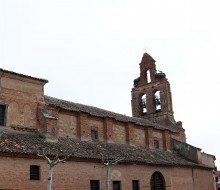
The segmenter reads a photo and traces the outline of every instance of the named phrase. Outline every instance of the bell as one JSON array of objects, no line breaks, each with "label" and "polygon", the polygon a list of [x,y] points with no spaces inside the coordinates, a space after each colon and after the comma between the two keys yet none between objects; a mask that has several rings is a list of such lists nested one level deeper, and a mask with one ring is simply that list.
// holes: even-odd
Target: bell
[{"label": "bell", "polygon": [[157,97],[155,97],[155,104],[156,106],[160,106],[161,104],[160,99]]}]

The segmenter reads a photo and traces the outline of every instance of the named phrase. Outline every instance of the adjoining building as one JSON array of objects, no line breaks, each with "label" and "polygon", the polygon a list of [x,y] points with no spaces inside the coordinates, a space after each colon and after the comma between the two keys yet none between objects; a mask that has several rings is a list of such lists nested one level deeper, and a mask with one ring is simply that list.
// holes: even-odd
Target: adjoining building
[{"label": "adjoining building", "polygon": [[170,85],[165,74],[156,70],[155,60],[145,52],[140,63],[140,76],[134,80],[134,85],[132,89],[132,117],[127,116],[90,106],[67,101],[44,95],[44,85],[49,81],[1,69],[0,70],[0,168],[2,172],[0,176],[0,189],[44,190],[47,186],[48,165],[46,161],[39,156],[39,152],[43,150],[50,158],[59,153],[61,157],[71,154],[66,163],[55,166],[53,177],[53,190],[104,190],[106,183],[106,169],[101,161],[120,159],[119,163],[110,166],[109,181],[110,189],[119,190],[214,190],[213,170],[215,157],[209,154],[202,153],[200,148],[195,147],[186,143],[185,131],[180,121],[176,122],[174,118]]},{"label": "adjoining building", "polygon": [[214,174],[216,185],[215,189],[218,190],[220,190],[220,171],[215,171]]}]

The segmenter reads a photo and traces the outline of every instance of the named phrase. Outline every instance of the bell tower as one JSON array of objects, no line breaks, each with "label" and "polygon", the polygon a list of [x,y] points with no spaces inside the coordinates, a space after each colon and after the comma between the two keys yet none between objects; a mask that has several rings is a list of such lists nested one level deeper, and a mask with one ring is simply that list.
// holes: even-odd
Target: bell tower
[{"label": "bell tower", "polygon": [[132,89],[132,98],[131,102],[132,106],[132,113],[133,117],[139,117],[148,119],[156,123],[161,124],[165,126],[172,127],[177,124],[174,118],[172,104],[172,99],[171,94],[170,85],[166,77],[165,73],[161,72],[162,71],[157,72],[156,68],[155,61],[148,53],[144,53],[140,65],[140,76],[134,80],[134,85]]}]

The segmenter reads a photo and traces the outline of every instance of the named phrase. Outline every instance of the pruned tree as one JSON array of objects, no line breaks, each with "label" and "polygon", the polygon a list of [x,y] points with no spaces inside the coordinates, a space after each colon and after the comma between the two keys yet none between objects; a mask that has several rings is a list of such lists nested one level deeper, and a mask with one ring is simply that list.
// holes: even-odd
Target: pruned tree
[{"label": "pruned tree", "polygon": [[52,186],[53,169],[53,167],[60,163],[65,163],[65,162],[69,157],[73,155],[72,153],[65,155],[62,150],[58,148],[55,155],[53,156],[49,156],[45,151],[45,149],[41,148],[40,148],[37,155],[40,157],[43,157],[46,161],[47,159],[48,166],[49,164],[48,177],[48,186],[47,190],[51,190]]},{"label": "pruned tree", "polygon": [[100,153],[101,159],[101,163],[105,166],[106,172],[106,190],[109,190],[109,180],[110,166],[113,165],[114,165],[123,160],[124,160],[124,158],[110,159],[112,160],[108,159],[104,159],[104,157],[102,153]]}]

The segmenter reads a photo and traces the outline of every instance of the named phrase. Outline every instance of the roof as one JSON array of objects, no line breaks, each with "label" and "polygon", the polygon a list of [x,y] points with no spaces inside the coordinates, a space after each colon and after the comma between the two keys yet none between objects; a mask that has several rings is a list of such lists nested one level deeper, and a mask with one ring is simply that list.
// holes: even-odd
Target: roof
[{"label": "roof", "polygon": [[68,154],[72,153],[72,158],[89,159],[101,159],[101,153],[104,159],[109,159],[124,158],[122,162],[131,162],[147,164],[152,165],[168,165],[191,166],[189,167],[197,166],[197,164],[186,160],[175,153],[164,151],[157,149],[153,150],[146,148],[142,147],[138,147],[125,144],[120,144],[108,143],[96,141],[82,141],[78,139],[74,139],[65,137],[59,138],[57,143],[51,143],[46,141],[37,134],[35,133],[30,133],[12,132],[12,130],[5,130],[0,133],[0,153],[4,153],[29,155],[31,154],[37,156],[38,152],[42,149],[44,149],[45,153],[51,155],[55,155],[58,149],[62,150],[63,154]]},{"label": "roof", "polygon": [[177,131],[177,128],[174,128],[170,126],[164,126],[157,123],[154,123],[149,120],[141,118],[136,117],[132,117],[116,113],[99,108],[91,106],[81,104],[63,100],[48,96],[45,96],[45,102],[46,104],[51,106],[55,106],[68,111],[80,112],[84,112],[90,114],[90,115],[105,118],[110,118],[114,119],[118,121],[125,122],[130,122],[138,125],[145,126],[151,126],[157,129],[164,130],[166,129],[175,132]]},{"label": "roof", "polygon": [[1,68],[0,67],[0,71],[3,72],[15,75],[27,78],[31,79],[36,80],[47,83],[48,81],[48,80],[40,78],[38,78],[27,75],[22,74],[11,71],[5,70]]},{"label": "roof", "polygon": [[143,55],[141,63],[143,60],[143,59],[148,58],[152,59],[154,61],[155,63],[155,61],[152,56],[145,52]]}]

